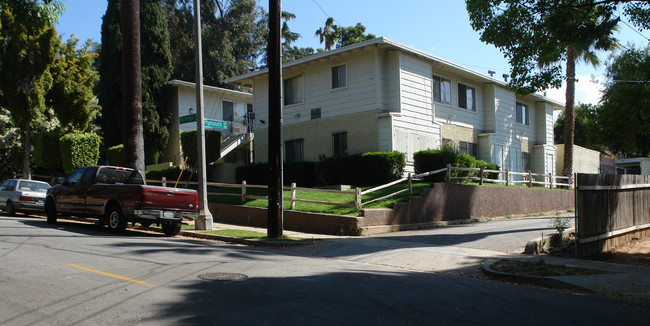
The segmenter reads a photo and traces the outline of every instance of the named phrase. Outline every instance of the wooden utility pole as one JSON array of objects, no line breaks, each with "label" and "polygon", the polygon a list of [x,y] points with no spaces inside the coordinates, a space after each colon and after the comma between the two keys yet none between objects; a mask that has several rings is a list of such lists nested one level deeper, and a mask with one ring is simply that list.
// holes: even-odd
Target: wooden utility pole
[{"label": "wooden utility pole", "polygon": [[269,72],[269,101],[268,105],[269,113],[268,152],[269,171],[268,198],[267,235],[271,238],[281,238],[283,229],[283,171],[282,148],[282,76],[280,28],[281,20],[281,0],[269,0],[269,41],[267,49],[267,53]]}]

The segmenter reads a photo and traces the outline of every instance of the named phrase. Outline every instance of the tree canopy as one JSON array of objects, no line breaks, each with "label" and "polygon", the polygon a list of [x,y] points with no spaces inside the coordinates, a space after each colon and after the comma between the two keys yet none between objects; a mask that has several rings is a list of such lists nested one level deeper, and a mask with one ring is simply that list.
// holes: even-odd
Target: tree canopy
[{"label": "tree canopy", "polygon": [[377,37],[373,34],[366,33],[366,27],[359,22],[355,26],[341,27],[334,24],[334,17],[330,17],[325,21],[325,26],[320,28],[315,32],[315,36],[318,36],[322,45],[323,43],[325,47],[324,51],[330,51],[334,46],[339,47],[345,46],[376,38]]},{"label": "tree canopy", "polygon": [[613,58],[612,62],[608,64],[607,71],[608,78],[602,100],[602,105],[598,108],[596,121],[598,140],[608,146],[614,151],[621,152],[627,156],[636,156],[647,157],[650,153],[650,53],[648,48],[641,50],[632,47]]}]

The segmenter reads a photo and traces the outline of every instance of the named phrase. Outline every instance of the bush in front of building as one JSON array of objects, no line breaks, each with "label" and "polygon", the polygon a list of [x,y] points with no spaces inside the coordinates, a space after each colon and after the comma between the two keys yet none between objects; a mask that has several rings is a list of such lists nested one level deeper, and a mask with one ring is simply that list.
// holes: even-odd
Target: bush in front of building
[{"label": "bush in front of building", "polygon": [[[287,186],[294,182],[300,187],[312,187],[317,185],[316,178],[316,163],[312,162],[303,161],[301,162],[290,162],[284,163],[283,174],[284,185]],[[261,185],[265,185],[269,183],[269,163],[255,163],[244,166],[241,166],[236,169],[236,181],[240,183],[245,180],[248,184]]]},{"label": "bush in front of building", "polygon": [[[197,157],[197,137],[196,130],[182,131],[180,136],[183,155],[188,158],[187,163],[188,166],[196,166],[198,160]],[[210,129],[205,130],[205,144],[206,153],[205,158],[207,164],[215,161],[220,158],[221,144],[221,133],[218,131]]]},{"label": "bush in front of building", "polygon": [[345,184],[359,186],[375,185],[384,184],[402,177],[406,165],[405,154],[399,152],[394,151],[390,152],[373,152],[324,158],[318,163],[318,170],[319,180],[325,185],[340,185]]},{"label": "bush in front of building", "polygon": [[59,142],[61,154],[61,160],[65,173],[71,173],[77,169],[82,167],[96,165],[99,158],[99,150],[101,142],[101,138],[99,135],[92,133],[86,133],[76,132],[65,135],[61,137]]},{"label": "bush in front of building", "polygon": [[[455,148],[450,143],[437,150],[427,150],[414,153],[414,161],[415,173],[419,174],[427,172],[434,171],[444,168],[449,164],[454,167],[478,168],[483,167],[484,169],[497,170],[500,168],[495,164],[480,160],[470,155],[462,153]],[[451,174],[452,177],[478,177],[478,171],[453,171]],[[425,177],[424,180],[431,182],[442,182],[446,181],[446,173],[439,173],[434,175]],[[496,179],[497,173],[486,173],[482,176],[484,177]],[[458,182],[467,182],[468,180]]]},{"label": "bush in front of building", "polygon": [[166,178],[168,187],[173,187],[175,182],[179,179],[179,175],[181,175],[181,181],[183,182],[188,181],[191,175],[191,181],[198,181],[198,175],[186,169],[181,173],[181,168],[176,166],[165,169],[153,171],[146,171],[145,173],[146,179],[151,180],[162,180],[162,176]]}]

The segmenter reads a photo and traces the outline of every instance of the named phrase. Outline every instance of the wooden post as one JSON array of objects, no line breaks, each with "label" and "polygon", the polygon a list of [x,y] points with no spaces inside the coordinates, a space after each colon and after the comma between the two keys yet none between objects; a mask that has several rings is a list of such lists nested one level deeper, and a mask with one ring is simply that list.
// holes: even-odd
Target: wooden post
[{"label": "wooden post", "polygon": [[479,185],[483,186],[483,168],[481,165],[479,172]]},{"label": "wooden post", "polygon": [[295,183],[291,183],[291,187],[290,204],[290,209],[293,210],[295,209],[296,190],[296,183],[294,182]]},{"label": "wooden post", "polygon": [[242,194],[241,198],[242,200],[242,204],[245,204],[246,202],[246,181],[242,181]]},{"label": "wooden post", "polygon": [[166,187],[167,180],[166,177],[163,176],[162,179],[161,187],[162,185],[162,187]]},{"label": "wooden post", "polygon": [[[412,196],[413,191],[412,186],[412,174],[410,171],[408,174],[408,184],[409,194],[409,198],[411,195]],[[409,199],[409,203],[410,201],[410,197]]]},{"label": "wooden post", "polygon": [[533,184],[532,173],[531,171],[528,171],[529,183],[529,188],[532,188]]},{"label": "wooden post", "polygon": [[451,181],[451,164],[447,164],[447,183],[449,184]]},{"label": "wooden post", "polygon": [[553,177],[552,173],[549,173],[549,189],[553,189]]},{"label": "wooden post", "polygon": [[358,212],[359,212],[361,205],[361,188],[357,187],[355,190],[355,211]]},{"label": "wooden post", "polygon": [[510,186],[509,185],[509,171],[507,168],[505,171],[506,187]]}]

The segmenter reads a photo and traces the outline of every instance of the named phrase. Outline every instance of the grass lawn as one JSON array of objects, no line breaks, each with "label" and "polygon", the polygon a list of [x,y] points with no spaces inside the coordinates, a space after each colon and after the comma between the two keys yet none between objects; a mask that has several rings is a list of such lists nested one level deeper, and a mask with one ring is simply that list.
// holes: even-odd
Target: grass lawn
[{"label": "grass lawn", "polygon": [[[346,204],[354,204],[354,189],[345,194],[296,190],[296,198],[299,199]],[[310,212],[343,215],[356,215],[358,214],[353,207],[328,205],[300,202],[296,202],[295,210]],[[367,202],[373,199],[379,198],[403,189],[407,189],[407,184],[405,182],[362,196],[362,202]],[[404,193],[399,195],[367,205],[361,206],[364,208],[388,208],[395,202],[403,201],[407,200],[408,193]],[[209,202],[214,203],[241,205],[241,197],[219,196],[210,195],[208,198]],[[268,203],[267,199],[248,199],[244,206],[261,207],[267,207]],[[240,194],[241,189],[232,188],[209,187],[208,192],[214,192]],[[247,188],[247,194],[251,195],[264,196],[268,195],[268,190],[261,188]],[[418,195],[421,189],[430,187],[430,183],[413,183],[413,194]],[[286,199],[290,198],[291,192],[285,189],[283,197]],[[290,210],[290,202],[285,200],[284,205],[285,210]],[[363,187],[362,191],[372,188],[373,187]]]}]

